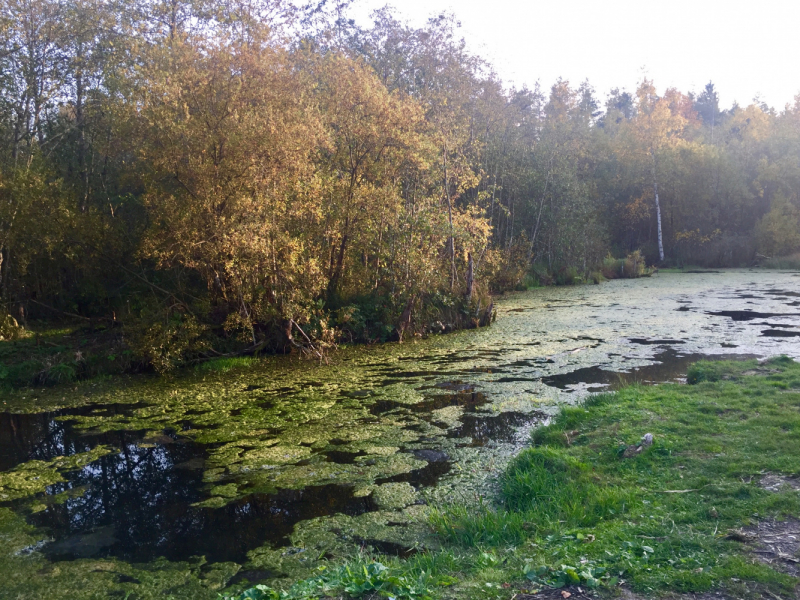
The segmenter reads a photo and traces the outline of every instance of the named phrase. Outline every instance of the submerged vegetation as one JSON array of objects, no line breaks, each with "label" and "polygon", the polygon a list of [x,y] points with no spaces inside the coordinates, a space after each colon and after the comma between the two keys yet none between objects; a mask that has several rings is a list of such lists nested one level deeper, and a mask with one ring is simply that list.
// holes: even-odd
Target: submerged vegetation
[{"label": "submerged vegetation", "polygon": [[152,368],[162,372],[214,358],[290,350],[318,358],[342,342],[377,342],[488,324],[492,318],[491,293],[538,284],[564,284],[643,275],[647,265],[741,266],[799,250],[796,158],[800,152],[800,104],[778,111],[759,103],[722,109],[711,83],[698,95],[671,89],[659,94],[647,79],[634,91],[612,90],[603,105],[590,85],[558,81],[549,89],[506,88],[484,60],[468,51],[453,16],[440,15],[420,29],[403,24],[388,8],[376,12],[371,27],[360,27],[324,2],[298,7],[276,0],[246,4],[169,1],[2,0],[0,7],[0,297],[4,310],[2,338],[18,335],[9,314],[22,326],[43,329],[41,322],[70,319],[108,332],[101,348],[75,348],[35,358],[25,368],[2,361],[3,382],[38,384],[84,378],[96,373]]}]

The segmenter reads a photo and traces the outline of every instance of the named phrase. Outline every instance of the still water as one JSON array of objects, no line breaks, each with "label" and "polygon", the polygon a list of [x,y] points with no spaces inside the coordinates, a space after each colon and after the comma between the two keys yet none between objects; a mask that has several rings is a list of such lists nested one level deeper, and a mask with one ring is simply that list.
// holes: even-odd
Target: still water
[{"label": "still water", "polygon": [[173,380],[144,377],[85,383],[69,389],[28,391],[8,398],[0,415],[0,571],[0,598],[34,597],[58,589],[53,597],[164,596],[213,599],[221,588],[306,574],[320,561],[337,559],[364,547],[404,556],[437,543],[424,524],[429,505],[493,496],[496,478],[507,460],[525,444],[530,428],[546,420],[563,404],[627,383],[681,382],[690,363],[704,357],[766,357],[780,353],[800,358],[800,273],[737,271],[658,275],[647,279],[510,294],[499,301],[497,322],[490,328],[381,347],[343,349],[325,366],[280,356],[228,373],[193,373]]}]

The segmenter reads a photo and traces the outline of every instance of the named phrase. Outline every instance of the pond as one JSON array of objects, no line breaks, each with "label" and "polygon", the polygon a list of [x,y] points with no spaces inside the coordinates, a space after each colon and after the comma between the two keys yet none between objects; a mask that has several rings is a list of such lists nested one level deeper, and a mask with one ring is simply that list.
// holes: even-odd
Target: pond
[{"label": "pond", "polygon": [[0,572],[0,598],[37,597],[51,589],[51,597],[137,597],[214,598],[223,587],[306,575],[322,560],[336,560],[364,547],[404,556],[438,544],[424,523],[430,505],[493,496],[496,478],[508,459],[525,444],[531,427],[548,419],[562,404],[627,383],[681,382],[690,363],[702,357],[764,357],[783,353],[800,359],[800,273],[736,270],[702,273],[660,273],[651,278],[510,294],[499,300],[497,321],[492,327],[407,343],[341,349],[327,366],[285,357],[268,358],[252,367],[224,373],[196,372],[176,378],[134,377],[83,383],[68,389],[19,391],[4,398],[0,418]]}]

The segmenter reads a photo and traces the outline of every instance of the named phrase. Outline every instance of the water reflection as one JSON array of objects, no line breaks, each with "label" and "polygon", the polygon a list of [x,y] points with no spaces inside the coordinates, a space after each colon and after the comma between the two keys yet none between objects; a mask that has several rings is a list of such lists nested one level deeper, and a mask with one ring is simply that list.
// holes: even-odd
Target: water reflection
[{"label": "water reflection", "polygon": [[599,385],[603,387],[589,391],[599,391],[604,388],[614,390],[630,384],[652,385],[668,382],[683,382],[691,364],[701,360],[745,360],[759,357],[755,354],[728,354],[724,355],[685,353],[669,348],[654,356],[654,364],[633,368],[628,372],[621,372],[603,369],[598,366],[586,367],[562,374],[554,375],[542,378],[542,382],[549,386],[568,391],[577,386],[588,385]]},{"label": "water reflection", "polygon": [[[31,513],[30,498],[15,502],[14,506],[28,515],[31,523],[44,529],[53,541],[42,548],[43,553],[56,560],[103,556],[115,556],[138,562],[147,562],[161,556],[174,560],[183,560],[200,554],[212,561],[244,561],[248,551],[268,543],[279,545],[286,544],[295,524],[304,520],[341,513],[355,516],[376,508],[371,498],[354,498],[352,486],[334,484],[308,487],[302,490],[280,490],[272,494],[253,494],[216,508],[191,506],[209,497],[202,477],[207,449],[169,430],[156,434],[124,430],[99,433],[77,431],[63,412],[28,415],[0,413],[0,456],[4,470],[30,460],[45,460],[87,452],[101,445],[117,448],[118,452],[106,455],[80,469],[63,473],[65,481],[50,486],[36,500],[40,509]],[[105,407],[109,410],[129,411],[130,407]],[[97,412],[94,407],[68,414]]]},{"label": "water reflection", "polygon": [[50,487],[46,493],[54,495],[78,488],[84,492],[29,516],[31,522],[46,529],[56,541],[46,546],[43,551],[52,558],[65,559],[111,555],[139,562],[149,561],[161,555],[174,561],[202,555],[211,561],[245,561],[247,552],[266,543],[285,544],[296,523],[303,520],[340,513],[356,516],[375,508],[370,498],[354,498],[352,487],[333,484],[296,490],[280,490],[273,494],[253,494],[216,508],[191,506],[205,498],[201,465],[206,453],[201,446],[175,438],[173,443],[152,445],[125,444],[119,453],[107,455],[79,470],[67,474],[68,481]]},{"label": "water reflection", "polygon": [[129,415],[134,405],[108,405],[100,408],[93,405],[77,409],[31,414],[0,413],[0,471],[8,470],[21,463],[31,460],[47,461],[60,456],[70,456],[91,450],[99,444],[113,444],[136,435],[123,432],[93,435],[75,431],[72,422],[64,419],[71,415],[101,414],[105,416]]}]

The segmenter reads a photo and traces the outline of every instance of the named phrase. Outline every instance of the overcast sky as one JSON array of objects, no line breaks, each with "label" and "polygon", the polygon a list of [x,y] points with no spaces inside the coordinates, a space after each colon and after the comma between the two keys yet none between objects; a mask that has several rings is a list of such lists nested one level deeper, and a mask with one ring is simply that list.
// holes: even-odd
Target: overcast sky
[{"label": "overcast sky", "polygon": [[[547,89],[559,76],[576,85],[588,78],[602,100],[613,86],[633,91],[644,74],[654,80],[660,92],[669,87],[699,92],[710,79],[716,84],[723,108],[735,102],[748,105],[757,94],[762,100],[780,110],[800,92],[800,0],[721,1],[717,0],[597,0],[395,0],[392,4],[404,20],[420,27],[429,16],[451,10],[462,23],[461,32],[473,51],[491,60],[503,80],[531,87],[538,81]],[[361,24],[368,24],[371,11],[387,4],[387,0],[357,0],[352,12]]]}]

